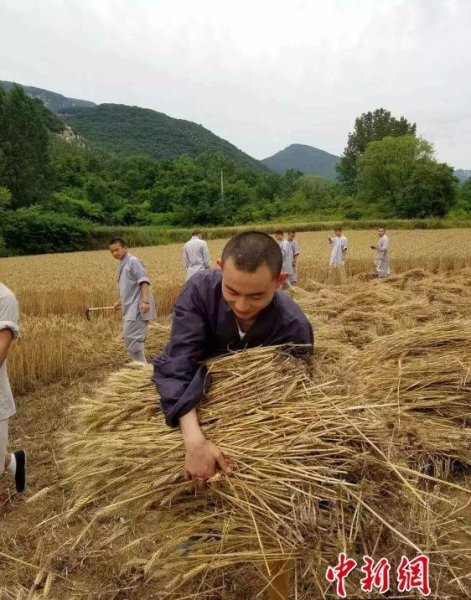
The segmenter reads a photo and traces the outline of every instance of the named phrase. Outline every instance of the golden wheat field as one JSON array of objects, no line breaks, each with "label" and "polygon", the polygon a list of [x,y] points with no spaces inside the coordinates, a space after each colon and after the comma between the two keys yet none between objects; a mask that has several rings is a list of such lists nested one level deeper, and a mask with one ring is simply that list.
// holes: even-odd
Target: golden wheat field
[{"label": "golden wheat field", "polygon": [[[126,358],[121,348],[119,315],[106,314],[104,318],[94,318],[90,323],[84,319],[85,309],[91,306],[105,306],[113,304],[117,300],[116,263],[107,250],[102,251],[8,258],[0,259],[0,279],[15,292],[20,302],[22,315],[22,335],[10,362],[10,378],[17,393],[24,393],[42,383],[50,383],[64,377],[75,378],[94,366],[113,364]],[[434,273],[454,271],[471,265],[471,229],[428,231],[389,231],[392,249],[392,273],[401,273],[418,267]],[[131,249],[144,263],[151,279],[160,317],[168,315],[184,279],[181,244]],[[307,287],[311,281],[323,283],[328,281],[328,265],[330,246],[327,240],[328,232],[306,232],[297,235],[301,250],[299,261],[299,287]],[[354,231],[348,232],[349,250],[346,269],[351,282],[373,272],[371,244],[376,240],[376,232]],[[221,252],[226,240],[215,240],[208,243],[213,264]]]},{"label": "golden wheat field", "polygon": [[[113,304],[117,300],[116,261],[105,251],[0,259],[0,280],[15,292],[21,304],[21,336],[9,357],[9,375],[17,398],[18,414],[11,422],[11,445],[25,447],[29,455],[29,493],[18,499],[5,477],[0,486],[0,598],[67,600],[71,598],[133,600],[204,598],[211,600],[255,600],[260,592],[257,581],[264,578],[263,566],[246,570],[243,565],[218,579],[203,578],[192,591],[178,595],[159,587],[159,541],[148,534],[166,529],[153,512],[138,506],[139,519],[121,510],[109,510],[101,495],[93,496],[106,469],[104,444],[127,461],[126,441],[132,433],[127,425],[105,434],[82,437],[90,476],[82,480],[80,452],[69,441],[79,485],[64,480],[62,437],[84,419],[85,410],[96,405],[97,392],[106,378],[129,362],[122,345],[119,313],[84,318],[87,307]],[[389,511],[396,528],[431,552],[434,572],[432,599],[471,598],[471,527],[469,466],[471,459],[469,436],[471,392],[470,318],[471,312],[471,229],[424,231],[390,231],[392,277],[384,281],[374,280],[371,245],[377,240],[375,231],[344,232],[349,242],[346,285],[336,285],[328,278],[329,232],[298,233],[299,250],[298,287],[291,293],[316,328],[314,375],[325,410],[329,410],[330,398],[364,398],[388,405],[388,425],[395,433],[394,408],[405,402],[398,423],[406,426],[394,443],[385,443],[384,453],[405,452],[407,485],[422,502],[416,505],[410,497]],[[169,313],[185,277],[181,245],[131,249],[144,262],[151,279],[160,317],[151,327],[146,348],[150,356],[158,352],[169,336]],[[338,543],[372,534],[371,547],[380,549],[387,538],[392,557],[401,548],[358,505],[350,516],[342,514],[335,534],[344,537],[327,541],[336,552]],[[337,596],[318,579],[320,571],[309,565],[297,574],[293,598],[301,600],[333,599]],[[223,249],[225,239],[208,242],[213,265]],[[153,485],[151,471],[133,483],[144,491]],[[427,488],[406,466],[425,473],[431,479]],[[129,442],[130,452],[140,452],[150,429],[144,438]],[[66,518],[80,494],[88,496],[71,518]],[[382,472],[377,457],[368,463],[368,470]],[[106,422],[106,406],[100,402],[96,412]],[[148,427],[148,408],[143,423],[134,417],[136,427]],[[372,492],[370,483],[359,494],[366,500]],[[146,392],[141,378],[134,399]],[[267,390],[274,385],[267,370],[264,374]],[[383,447],[382,433],[377,429],[375,445]],[[132,496],[132,488],[120,488],[121,497]],[[110,405],[120,423],[119,409],[112,398]],[[100,516],[96,531],[91,532],[90,522]],[[378,512],[384,509],[384,499],[376,498]],[[383,596],[357,594],[355,598],[378,598]],[[95,400],[81,405],[84,396]],[[393,597],[414,598],[418,596],[404,594]],[[336,418],[332,418],[332,431],[336,432]],[[122,387],[129,384],[124,371]]]}]

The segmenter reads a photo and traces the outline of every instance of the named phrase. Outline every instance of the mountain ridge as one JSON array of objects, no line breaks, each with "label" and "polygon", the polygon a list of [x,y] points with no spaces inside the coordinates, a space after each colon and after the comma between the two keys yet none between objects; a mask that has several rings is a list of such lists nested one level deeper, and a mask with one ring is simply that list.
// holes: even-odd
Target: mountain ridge
[{"label": "mountain ridge", "polygon": [[[90,101],[67,97],[59,93],[44,89],[31,86],[26,86],[21,84],[17,84],[21,86],[28,95],[41,100],[46,107],[53,112],[57,114],[61,112],[64,109],[72,107],[83,107],[83,108],[95,106],[97,105],[95,103]],[[17,83],[9,81],[0,80],[0,85],[7,91]]]},{"label": "mountain ridge", "polygon": [[332,179],[336,179],[336,165],[340,159],[340,157],[329,153],[316,147],[304,144],[298,144],[294,143],[273,155],[260,161],[273,171],[283,174],[289,169],[295,169],[301,171],[307,175],[316,175]]}]

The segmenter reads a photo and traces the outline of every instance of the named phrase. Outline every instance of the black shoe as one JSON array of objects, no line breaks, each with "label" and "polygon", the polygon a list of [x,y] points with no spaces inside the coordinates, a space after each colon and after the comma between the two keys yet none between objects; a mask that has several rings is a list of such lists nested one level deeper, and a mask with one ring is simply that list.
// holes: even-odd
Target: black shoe
[{"label": "black shoe", "polygon": [[13,453],[15,457],[16,461],[15,481],[16,489],[17,493],[23,493],[26,489],[26,455],[24,450],[20,450]]}]

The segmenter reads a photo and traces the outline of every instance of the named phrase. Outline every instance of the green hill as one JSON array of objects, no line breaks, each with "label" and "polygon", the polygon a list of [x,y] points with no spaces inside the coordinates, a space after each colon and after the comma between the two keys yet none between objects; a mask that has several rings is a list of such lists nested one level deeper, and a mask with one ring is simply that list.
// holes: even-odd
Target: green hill
[{"label": "green hill", "polygon": [[63,114],[63,118],[78,134],[101,148],[124,155],[145,155],[157,159],[176,158],[184,153],[194,157],[204,152],[222,154],[240,164],[249,167],[266,170],[261,163],[243,152],[227,141],[217,136],[202,126],[190,121],[172,118],[165,114],[149,109],[117,104],[102,104],[90,109],[69,111]]},{"label": "green hill", "polygon": [[[88,101],[66,97],[58,93],[43,89],[30,86],[22,86],[26,94],[30,96],[39,99],[50,110],[55,113],[60,113],[73,108],[79,107],[83,108],[96,106],[95,103]],[[16,83],[7,81],[0,81],[0,85],[7,91]]]},{"label": "green hill", "polygon": [[[240,165],[267,172],[267,168],[259,161],[248,155],[229,142],[217,136],[204,127],[193,122],[174,118],[154,110],[118,104],[105,104],[97,105],[92,102],[67,97],[44,89],[28,86],[22,86],[27,94],[42,101],[45,106],[59,117],[87,142],[99,148],[122,155],[137,155],[148,156],[155,159],[173,159],[185,154],[194,157],[204,152],[223,155]],[[59,119],[51,119],[51,130],[60,131],[61,127]],[[13,86],[14,82],[0,81],[0,85],[8,90]]]},{"label": "green hill", "polygon": [[263,159],[261,162],[270,169],[283,175],[289,169],[297,169],[305,174],[322,176],[331,179],[336,179],[336,165],[339,160],[339,157],[309,145],[293,144],[283,150],[270,157]]}]

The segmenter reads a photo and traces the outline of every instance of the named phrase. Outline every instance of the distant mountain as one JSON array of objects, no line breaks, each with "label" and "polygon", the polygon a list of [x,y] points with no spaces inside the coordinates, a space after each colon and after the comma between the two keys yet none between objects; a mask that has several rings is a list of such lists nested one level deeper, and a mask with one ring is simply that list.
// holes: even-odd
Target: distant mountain
[{"label": "distant mountain", "polygon": [[336,179],[336,165],[341,157],[336,156],[312,146],[299,144],[292,144],[283,150],[270,157],[266,158],[260,161],[272,170],[282,174],[289,169],[296,169],[306,174],[317,175],[332,179]]},{"label": "distant mountain", "polygon": [[470,178],[471,178],[471,170],[468,170],[458,169],[456,170],[455,170],[454,174],[459,180],[464,181]]},{"label": "distant mountain", "polygon": [[[84,108],[96,106],[95,103],[89,101],[65,97],[61,94],[43,89],[30,86],[22,86],[26,94],[32,97],[40,99],[47,108],[53,112],[57,113],[61,113],[70,109],[79,107]],[[14,82],[4,81],[0,81],[0,86],[7,90],[9,90],[14,84]]]},{"label": "distant mountain", "polygon": [[175,158],[183,154],[194,156],[206,152],[223,155],[242,165],[260,170],[267,170],[260,162],[246,154],[229,142],[217,136],[202,126],[190,121],[172,118],[165,114],[149,109],[117,104],[102,104],[88,109],[73,109],[62,115],[66,122],[82,137],[100,147],[124,155],[145,155],[156,159]]}]

